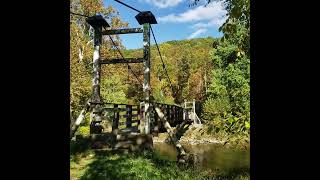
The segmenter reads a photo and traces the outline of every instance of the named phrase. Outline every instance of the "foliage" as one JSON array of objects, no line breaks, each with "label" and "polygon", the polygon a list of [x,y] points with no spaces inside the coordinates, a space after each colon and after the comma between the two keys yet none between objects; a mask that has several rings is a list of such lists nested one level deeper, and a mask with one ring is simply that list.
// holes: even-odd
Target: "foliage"
[{"label": "foliage", "polygon": [[91,133],[90,132],[89,126],[81,126],[77,129],[79,130],[75,133],[78,135],[87,136]]},{"label": "foliage", "polygon": [[[159,55],[155,46],[151,45],[151,85],[153,98],[158,102],[172,104],[172,103],[181,104],[185,99],[188,100],[196,99],[198,101],[204,100],[206,95],[206,82],[205,78],[209,71],[212,67],[212,63],[208,57],[212,45],[217,39],[209,37],[207,38],[201,38],[186,40],[178,40],[170,41],[160,44],[159,46],[170,80],[171,80],[174,92],[172,92],[171,86],[164,69]],[[142,49],[138,49],[134,50],[128,50],[124,52],[126,57],[142,57]],[[207,80],[209,83],[209,76]]]},{"label": "foliage", "polygon": [[[210,55],[214,67],[211,72],[211,83],[208,89],[208,98],[204,105],[204,112],[202,116],[207,122],[215,127],[216,131],[223,130],[230,133],[239,133],[243,132],[248,133],[250,128],[250,23],[250,7],[249,0],[226,0],[226,8],[228,12],[228,18],[224,24],[220,28],[224,35],[219,42],[215,44],[213,49],[211,50]],[[209,3],[213,1],[208,1]]]},{"label": "foliage", "polygon": [[238,132],[246,130],[249,126],[247,125],[250,119],[250,61],[246,54],[238,48],[239,47],[229,41],[222,41],[217,47],[211,51],[212,60],[215,68],[211,71],[212,80],[208,90],[209,97],[205,103],[203,118],[208,121],[214,121],[215,125],[217,125],[217,121],[221,121],[220,125],[224,130],[232,132]]},{"label": "foliage", "polygon": [[225,96],[221,96],[223,97],[211,98],[207,99],[204,104],[204,108],[203,110],[204,114],[203,115],[204,119],[209,119],[211,120],[215,118],[216,117],[220,117],[224,115],[225,113],[229,113],[231,109],[229,99]]},{"label": "foliage", "polygon": [[[79,16],[71,15],[70,18],[70,79],[71,83],[70,100],[70,108],[72,116],[72,119],[76,119],[86,102],[91,96],[92,86],[92,68],[93,46],[92,28],[85,22],[85,18]],[[70,3],[71,11],[76,13],[83,14],[87,16],[91,16],[97,13],[103,14],[108,21],[114,28],[125,27],[129,24],[122,22],[119,18],[119,13],[115,9],[110,6],[105,8],[102,0],[71,0]],[[106,39],[103,39],[101,52],[101,56],[104,58],[110,57],[112,54],[112,46],[111,42]],[[116,71],[122,73],[126,70],[122,67],[118,68],[114,67],[108,68],[104,66],[102,68],[102,72],[101,76],[104,77],[109,75]],[[121,45],[118,37],[115,37],[115,42]],[[103,92],[103,86],[102,89]]]},{"label": "foliage", "polygon": [[101,89],[101,96],[104,100],[106,102],[112,103],[116,103],[121,104],[121,103],[125,104],[129,102],[128,101],[126,97],[127,91],[127,85],[123,82],[126,82],[118,74],[114,74],[107,78],[103,78],[101,82],[101,87],[103,87],[103,89]]},{"label": "foliage", "polygon": [[[220,29],[224,34],[224,38],[228,39],[230,35],[234,34],[238,31],[237,26],[238,24],[243,25],[249,32],[250,26],[250,0],[206,0],[206,4],[213,3],[211,2],[218,1],[223,1],[225,5],[226,9],[228,13],[227,14],[228,18],[220,28]],[[199,4],[200,0],[192,0],[192,2],[189,6],[194,6]],[[250,38],[249,37],[249,33],[248,32],[246,37]]]}]

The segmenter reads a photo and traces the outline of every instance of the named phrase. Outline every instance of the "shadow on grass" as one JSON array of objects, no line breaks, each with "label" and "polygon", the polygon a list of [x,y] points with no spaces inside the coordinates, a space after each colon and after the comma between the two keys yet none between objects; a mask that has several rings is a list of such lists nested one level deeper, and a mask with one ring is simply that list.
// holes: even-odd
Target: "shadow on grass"
[{"label": "shadow on grass", "polygon": [[87,169],[83,176],[79,179],[84,180],[96,180],[121,179],[146,179],[150,178],[157,179],[157,171],[147,159],[142,157],[141,154],[125,154],[118,151],[95,151],[95,159],[92,163],[88,164]]},{"label": "shadow on grass", "polygon": [[86,137],[78,136],[76,141],[70,141],[70,155],[75,155],[83,153],[89,150],[90,148],[90,141],[88,137]]},{"label": "shadow on grass", "polygon": [[75,141],[70,141],[70,161],[72,161],[78,163],[82,157],[83,157],[87,156],[90,151],[90,143],[89,138],[80,137]]}]

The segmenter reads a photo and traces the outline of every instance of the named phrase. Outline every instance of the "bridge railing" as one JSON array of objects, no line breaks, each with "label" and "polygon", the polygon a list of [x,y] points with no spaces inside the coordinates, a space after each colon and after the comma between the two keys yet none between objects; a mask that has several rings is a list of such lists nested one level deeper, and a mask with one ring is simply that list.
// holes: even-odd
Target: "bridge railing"
[{"label": "bridge railing", "polygon": [[[137,131],[140,124],[141,117],[143,117],[144,105],[142,102],[140,105],[134,104],[124,104],[104,103],[102,110],[102,120],[107,120],[112,122],[112,130],[120,129],[119,130],[130,128],[136,128]],[[182,123],[184,118],[184,109],[180,106],[166,104],[158,103],[152,103],[152,106],[158,106],[164,114],[171,126],[175,127],[178,124]],[[165,129],[160,122],[160,121],[153,107],[150,114],[151,118],[150,124],[152,131],[152,133],[156,133],[165,131]]]},{"label": "bridge railing", "polygon": [[[151,106],[155,106],[159,107],[164,114],[171,126],[174,127],[182,122],[183,122],[183,115],[184,111],[182,107],[181,106],[173,105],[158,103],[152,103]],[[152,108],[150,116],[151,116],[151,120],[150,124],[151,130],[152,133],[156,134],[160,132],[165,132],[166,130],[163,126],[154,108]],[[144,107],[142,103],[141,105],[141,109],[144,109]]]},{"label": "bridge railing", "polygon": [[112,130],[118,129],[133,128],[137,127],[139,126],[141,117],[140,118],[141,113],[140,110],[140,105],[121,104],[105,103],[103,108],[102,109],[102,120],[108,120],[112,122]]}]

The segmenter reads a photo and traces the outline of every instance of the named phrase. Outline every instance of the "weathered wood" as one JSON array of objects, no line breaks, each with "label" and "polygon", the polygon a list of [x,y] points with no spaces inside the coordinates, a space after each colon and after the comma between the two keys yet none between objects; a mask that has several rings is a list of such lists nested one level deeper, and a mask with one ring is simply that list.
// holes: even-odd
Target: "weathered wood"
[{"label": "weathered wood", "polygon": [[121,59],[123,58],[119,59],[117,58],[115,59],[108,59],[102,60],[101,59],[100,64],[110,64],[125,63],[143,63],[143,58],[129,58]]},{"label": "weathered wood", "polygon": [[141,111],[140,106],[137,106],[138,120],[138,128],[140,126],[141,120],[142,116],[141,118],[142,114]]},{"label": "weathered wood", "polygon": [[124,29],[118,29],[106,30],[102,32],[102,35],[109,35],[122,34],[137,33],[142,33],[143,31],[143,29],[141,28],[128,28]]},{"label": "weathered wood", "polygon": [[102,26],[94,26],[94,42],[93,63],[93,73],[92,90],[91,105],[93,110],[90,115],[90,135],[91,133],[95,133],[97,132],[96,123],[97,122],[101,121],[101,113],[102,113],[100,109],[101,103],[102,103],[100,93],[100,78],[101,73],[100,58],[100,52],[102,40],[102,36],[101,32],[102,30]]},{"label": "weathered wood", "polygon": [[112,130],[114,133],[116,129],[117,131],[119,124],[119,116],[118,105],[115,104],[114,107],[114,117],[112,123]]},{"label": "weathered wood", "polygon": [[140,132],[143,134],[150,134],[150,109],[151,111],[150,104],[150,58],[150,54],[151,56],[150,49],[150,24],[147,23],[143,25],[143,34],[144,58],[143,66],[144,64],[144,81],[143,85],[144,99],[144,115],[142,121],[144,121],[144,128],[141,128]]},{"label": "weathered wood", "polygon": [[92,94],[92,102],[95,103],[101,103],[100,90],[100,76],[101,72],[100,59],[100,48],[102,39],[101,30],[102,32],[102,27],[95,27],[94,30],[94,44],[93,63],[93,74],[92,89],[93,93]]},{"label": "weathered wood", "polygon": [[132,106],[131,105],[127,105],[127,116],[126,123],[126,127],[129,128],[132,126]]},{"label": "weathered wood", "polygon": [[145,112],[144,106],[144,102],[141,102],[140,105],[140,118],[139,127],[140,133],[145,134],[145,115],[144,110]]}]

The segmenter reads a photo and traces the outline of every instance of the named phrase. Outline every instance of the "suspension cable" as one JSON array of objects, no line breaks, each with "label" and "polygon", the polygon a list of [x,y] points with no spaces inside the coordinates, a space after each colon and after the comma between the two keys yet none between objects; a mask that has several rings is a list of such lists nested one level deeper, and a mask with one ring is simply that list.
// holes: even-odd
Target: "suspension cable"
[{"label": "suspension cable", "polygon": [[[110,35],[108,35],[112,43],[116,48],[121,57],[124,59],[124,57],[117,45],[116,45],[114,41]],[[129,68],[132,74],[133,74],[140,84],[140,85],[144,86],[143,85],[137,76],[133,71],[131,67],[127,61],[128,70]]]},{"label": "suspension cable", "polygon": [[176,94],[173,88],[173,86],[170,78],[167,71],[166,66],[163,60],[158,44],[156,39],[151,25],[150,24],[151,33],[152,31],[153,38],[155,42],[158,52],[160,56],[160,58],[162,62],[162,66],[165,71],[167,78],[169,81],[172,91],[175,97]]}]

